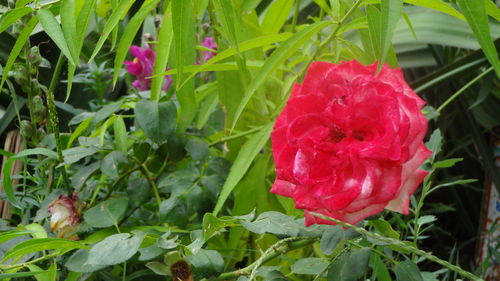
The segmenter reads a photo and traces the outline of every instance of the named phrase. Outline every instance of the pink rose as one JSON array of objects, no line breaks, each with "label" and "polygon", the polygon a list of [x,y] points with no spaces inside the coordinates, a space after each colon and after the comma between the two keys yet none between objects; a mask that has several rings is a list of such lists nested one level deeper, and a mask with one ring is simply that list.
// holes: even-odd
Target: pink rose
[{"label": "pink rose", "polygon": [[364,66],[355,60],[336,64],[315,61],[309,68],[302,85],[295,84],[289,100],[277,120],[271,137],[277,176],[271,192],[294,199],[296,208],[305,210],[306,225],[316,223],[333,224],[313,216],[308,211],[315,212],[353,224],[367,217],[380,212],[385,208],[405,214],[409,214],[409,198],[428,173],[418,168],[431,154],[422,142],[427,130],[427,120],[420,111],[425,102],[414,93],[405,82],[401,69],[391,69],[385,64],[380,74],[376,75],[377,65]]}]

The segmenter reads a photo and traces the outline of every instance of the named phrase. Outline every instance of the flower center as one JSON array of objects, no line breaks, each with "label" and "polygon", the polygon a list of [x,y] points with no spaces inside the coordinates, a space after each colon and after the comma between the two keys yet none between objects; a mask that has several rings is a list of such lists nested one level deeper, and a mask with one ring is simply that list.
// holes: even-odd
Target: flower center
[{"label": "flower center", "polygon": [[345,132],[341,129],[335,126],[331,129],[331,133],[330,136],[331,140],[337,143],[338,142],[339,142],[346,137],[346,136]]}]

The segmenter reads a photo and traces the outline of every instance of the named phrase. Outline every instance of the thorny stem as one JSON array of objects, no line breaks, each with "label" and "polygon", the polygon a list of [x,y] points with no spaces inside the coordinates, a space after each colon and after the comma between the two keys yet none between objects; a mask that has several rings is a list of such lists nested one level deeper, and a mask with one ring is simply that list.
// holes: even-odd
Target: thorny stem
[{"label": "thorny stem", "polygon": [[218,276],[215,280],[227,280],[238,277],[242,275],[247,275],[251,274],[249,281],[252,280],[258,267],[275,258],[290,251],[307,246],[308,246],[319,240],[317,238],[305,237],[291,237],[279,241],[267,249],[258,260],[244,268],[235,271],[224,273]]},{"label": "thorny stem", "polygon": [[341,221],[318,213],[310,212],[311,214],[320,218],[334,222],[337,224],[347,228],[350,228],[361,234],[376,240],[396,246],[397,246],[405,250],[423,257],[429,260],[439,264],[449,269],[456,272],[462,276],[468,279],[475,281],[484,281],[484,280],[465,270],[459,267],[437,257],[429,253],[407,244],[400,240],[383,236],[373,232],[367,231],[366,229],[349,224]]}]

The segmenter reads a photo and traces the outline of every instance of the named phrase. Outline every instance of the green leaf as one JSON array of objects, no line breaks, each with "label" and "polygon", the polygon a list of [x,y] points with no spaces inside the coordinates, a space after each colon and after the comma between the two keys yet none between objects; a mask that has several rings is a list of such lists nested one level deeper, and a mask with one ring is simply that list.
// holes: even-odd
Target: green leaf
[{"label": "green leaf", "polygon": [[387,269],[386,264],[383,262],[378,254],[375,254],[370,256],[370,260],[369,264],[371,268],[372,266],[373,272],[373,276],[376,276],[377,280],[382,281],[392,281],[392,279],[388,270]]},{"label": "green leaf", "polygon": [[104,27],[102,32],[100,33],[100,37],[89,60],[89,62],[93,60],[102,47],[104,43],[107,39],[109,35],[115,28],[119,22],[124,16],[135,1],[136,0],[120,0],[115,8],[113,6],[112,12],[107,21]]},{"label": "green leaf", "polygon": [[500,10],[496,3],[495,2],[488,0],[484,0],[487,14],[491,16],[498,21],[500,21]]},{"label": "green leaf", "polygon": [[192,158],[196,160],[201,160],[205,158],[208,155],[209,151],[208,152],[209,147],[207,143],[201,139],[199,138],[193,138],[188,141],[185,147],[185,149]]},{"label": "green leaf", "polygon": [[462,158],[451,158],[449,159],[448,159],[436,162],[432,165],[436,168],[447,168],[452,167],[457,163],[462,161],[464,159]]},{"label": "green leaf", "polygon": [[23,277],[36,276],[36,275],[45,273],[45,271],[35,271],[37,272],[30,271],[32,272],[27,272],[9,273],[4,273],[0,274],[0,280],[5,280],[11,278],[19,278]]},{"label": "green leaf", "polygon": [[0,33],[2,33],[14,23],[19,19],[33,11],[33,9],[29,7],[20,7],[8,11],[3,14],[0,19]]},{"label": "green leaf", "polygon": [[155,75],[165,71],[168,61],[170,55],[170,51],[173,39],[172,14],[171,5],[168,5],[165,11],[163,18],[162,24],[158,32],[157,56],[156,56],[153,68],[153,77],[151,83],[151,100],[159,100],[163,82],[166,79],[162,76],[155,76]]},{"label": "green leaf", "polygon": [[118,198],[113,198],[102,202],[86,211],[83,216],[86,223],[93,227],[100,228],[108,227],[117,224],[123,217],[127,209],[129,199],[126,197],[120,197]]},{"label": "green leaf", "polygon": [[221,209],[223,205],[236,185],[243,177],[250,166],[253,160],[264,146],[267,143],[273,124],[268,124],[262,128],[261,131],[255,134],[243,145],[236,158],[222,189],[215,207],[213,213],[216,216]]},{"label": "green leaf", "polygon": [[35,148],[31,149],[27,149],[23,150],[12,157],[17,159],[32,155],[43,155],[49,157],[47,158],[57,159],[58,157],[56,152],[45,148]]},{"label": "green leaf", "polygon": [[118,44],[114,61],[114,72],[113,77],[112,84],[115,85],[117,81],[125,59],[129,51],[131,45],[146,16],[157,6],[159,0],[146,0],[139,9],[129,21]]},{"label": "green leaf", "polygon": [[263,18],[261,26],[262,34],[274,34],[278,33],[288,18],[290,10],[293,7],[294,1],[286,0],[277,0],[272,2],[267,8]]},{"label": "green leaf", "polygon": [[419,270],[419,269],[416,264],[414,264],[411,260],[407,260],[397,264],[395,268],[396,280],[399,281],[423,281],[423,279]]},{"label": "green leaf", "polygon": [[90,176],[91,175],[100,168],[100,164],[99,162],[95,162],[79,169],[78,170],[71,178],[71,182],[72,186],[75,190],[75,191],[79,191]]},{"label": "green leaf", "polygon": [[113,124],[113,128],[115,141],[115,146],[117,150],[122,152],[126,154],[128,150],[127,139],[127,132],[125,123],[123,120],[122,116],[118,116]]},{"label": "green leaf", "polygon": [[490,34],[490,28],[484,0],[457,0],[456,2],[463,13],[475,35],[484,53],[488,60],[494,68],[498,78],[500,76],[500,62],[497,51],[494,44]]},{"label": "green leaf", "polygon": [[326,22],[322,21],[310,25],[295,34],[278,47],[266,61],[261,69],[251,81],[245,94],[236,111],[232,127],[234,128],[242,112],[258,88],[268,79],[270,74],[281,65],[299,48],[303,46],[311,37],[320,31],[325,27],[331,24],[331,22]]},{"label": "green leaf", "polygon": [[157,262],[158,261],[154,261],[152,262],[148,262],[145,266],[152,270],[155,274],[165,276],[171,274],[169,267],[163,263]]},{"label": "green leaf", "polygon": [[84,250],[80,249],[75,252],[67,261],[65,265],[68,269],[74,272],[81,272],[79,273],[86,272],[92,272],[97,271],[107,266],[103,264],[93,265],[91,265],[87,263],[89,252],[88,250]]},{"label": "green leaf", "polygon": [[21,242],[5,253],[2,262],[14,258],[19,258],[25,255],[25,254],[43,251],[46,250],[63,249],[67,250],[76,249],[87,249],[88,247],[80,242],[70,240],[66,239],[56,238],[44,238],[40,239],[33,239]]},{"label": "green leaf", "polygon": [[368,224],[374,227],[376,231],[385,236],[390,237],[395,239],[399,239],[399,233],[393,229],[390,223],[386,221],[381,219],[376,219],[378,220],[369,220]]},{"label": "green leaf", "polygon": [[71,164],[77,162],[85,157],[92,155],[98,152],[99,151],[97,148],[93,147],[73,147],[75,148],[71,148],[63,150],[62,154],[64,159],[64,165]]},{"label": "green leaf", "polygon": [[[52,263],[51,265],[43,274],[39,274],[35,275],[35,279],[38,281],[56,281],[57,275],[57,265],[56,263]],[[27,266],[31,272],[40,272],[42,269],[39,267],[33,264],[32,264],[27,265]]]},{"label": "green leaf", "polygon": [[393,44],[391,43],[394,31],[400,19],[402,11],[403,5],[403,0],[388,0],[384,1],[381,1],[381,49],[381,55],[380,60],[378,66],[378,71],[382,70],[383,63],[385,62],[389,48]]},{"label": "green leaf", "polygon": [[188,256],[186,258],[195,268],[198,273],[205,277],[214,276],[223,271],[224,265],[224,261],[220,253],[214,250],[199,249],[194,255]]},{"label": "green leaf", "polygon": [[425,224],[431,223],[437,220],[437,219],[435,216],[431,215],[424,215],[426,216],[419,217],[417,221],[417,224],[421,226]]},{"label": "green leaf", "polygon": [[12,185],[11,176],[12,167],[15,161],[15,159],[14,158],[10,158],[4,163],[3,167],[3,171],[2,171],[4,176],[2,180],[2,183],[4,191],[7,197],[7,199],[13,206],[17,207],[18,203],[15,197],[14,189]]},{"label": "green leaf", "polygon": [[178,132],[183,132],[195,117],[197,105],[194,95],[194,80],[189,80],[184,87],[180,88],[181,85],[185,78],[185,75],[183,69],[185,65],[193,65],[195,62],[195,50],[196,40],[194,14],[193,4],[191,0],[179,0],[175,1],[172,1],[172,24],[175,43],[175,60],[178,71],[176,82],[177,97],[180,105],[180,118],[178,128]]},{"label": "green leaf", "polygon": [[320,241],[320,247],[323,252],[327,255],[330,255],[341,241],[344,237],[344,232],[341,227],[337,225],[338,226],[333,226],[328,228],[323,234]]},{"label": "green leaf", "polygon": [[[274,43],[283,41],[291,37],[292,33],[281,33],[281,34],[261,36],[262,37],[253,38],[238,44],[238,48],[240,52],[245,52],[256,48],[260,48]],[[209,69],[211,65],[231,57],[238,53],[235,48],[229,48],[222,51],[212,58],[207,62],[202,65],[195,68],[191,74],[185,81],[181,87],[182,88],[186,82],[193,78],[196,74]],[[187,72],[189,69],[189,65],[184,71]],[[164,75],[167,73],[164,72],[157,75]],[[168,72],[170,73],[175,70],[173,69]]]},{"label": "green leaf", "polygon": [[126,261],[136,254],[145,236],[145,233],[136,233],[132,235],[128,233],[121,233],[109,236],[100,242],[94,245],[89,251],[87,263],[90,265],[113,265],[122,263]]},{"label": "green leaf", "polygon": [[365,273],[368,267],[368,263],[371,251],[370,248],[362,248],[360,249],[352,250],[341,271],[342,281],[355,281],[360,279]]},{"label": "green leaf", "polygon": [[[10,53],[6,63],[3,69],[3,74],[8,74],[12,67],[15,61],[19,55],[34,28],[38,22],[38,17],[32,17],[26,24],[23,29],[20,33]],[[3,85],[7,79],[8,75],[2,75],[2,79],[0,83],[0,91],[3,87]]]},{"label": "green leaf", "polygon": [[288,216],[282,213],[273,211],[268,211],[270,212],[265,212],[259,215],[253,222],[241,221],[241,225],[250,231],[258,234],[269,233],[281,236],[286,236],[293,237],[298,235],[299,230],[299,226],[294,217]]},{"label": "green leaf", "polygon": [[317,275],[321,273],[325,270],[328,265],[328,262],[323,259],[314,257],[309,257],[305,258],[301,258],[291,266],[291,271],[296,274],[315,275]]},{"label": "green leaf", "polygon": [[75,0],[63,0],[61,4],[59,14],[61,18],[61,24],[63,36],[68,48],[69,52],[71,55],[75,64],[78,64],[79,56],[79,50],[77,50],[78,45],[77,38],[76,23],[75,18],[76,14],[75,9]]},{"label": "green leaf", "polygon": [[166,141],[169,136],[174,132],[176,125],[176,121],[177,117],[175,104],[171,101],[165,102],[160,102],[148,100],[141,100],[136,104],[135,113],[137,122],[147,137],[157,144],[160,144]]},{"label": "green leaf", "polygon": [[431,0],[405,0],[404,2],[411,4],[416,5],[427,8],[442,12],[455,17],[461,20],[465,21],[465,20],[464,16],[450,5],[446,3],[441,1]]},{"label": "green leaf", "polygon": [[112,151],[103,158],[100,165],[101,172],[106,175],[113,179],[117,179],[120,175],[120,171],[124,169],[123,168],[129,162],[126,155],[122,152],[118,151]]},{"label": "green leaf", "polygon": [[37,13],[38,18],[44,30],[50,38],[51,38],[61,51],[73,65],[77,65],[77,62],[69,48],[60,25],[55,17],[49,9],[40,9]]},{"label": "green leaf", "polygon": [[440,153],[442,145],[442,141],[443,139],[441,133],[439,129],[435,129],[431,135],[429,141],[425,143],[426,147],[433,152],[431,157],[430,158],[431,163],[434,162],[435,157]]}]

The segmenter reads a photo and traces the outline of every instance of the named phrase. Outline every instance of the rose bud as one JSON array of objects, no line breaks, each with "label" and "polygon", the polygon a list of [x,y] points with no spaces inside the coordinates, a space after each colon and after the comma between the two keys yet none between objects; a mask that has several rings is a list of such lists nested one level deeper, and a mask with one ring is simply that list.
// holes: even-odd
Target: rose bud
[{"label": "rose bud", "polygon": [[377,74],[377,64],[364,66],[355,60],[338,64],[323,62],[313,62],[307,71],[303,84],[295,84],[287,104],[277,119],[271,137],[276,170],[276,178],[271,192],[294,199],[296,208],[305,210],[306,224],[320,223],[329,225],[334,223],[313,216],[308,212],[316,212],[352,224],[387,209],[408,215],[410,197],[428,173],[418,168],[432,153],[422,144],[427,128],[427,120],[421,112],[425,102],[413,92],[404,80],[402,70],[383,66],[381,72]]},{"label": "rose bud", "polygon": [[[58,232],[58,237],[65,237],[75,232],[81,220],[80,214],[81,212],[80,204],[78,202],[78,196],[75,192],[70,197],[66,195],[61,195],[53,201],[48,205],[48,210],[51,214],[50,225],[50,230],[53,232]],[[68,238],[73,238],[78,236],[72,235]]]}]

